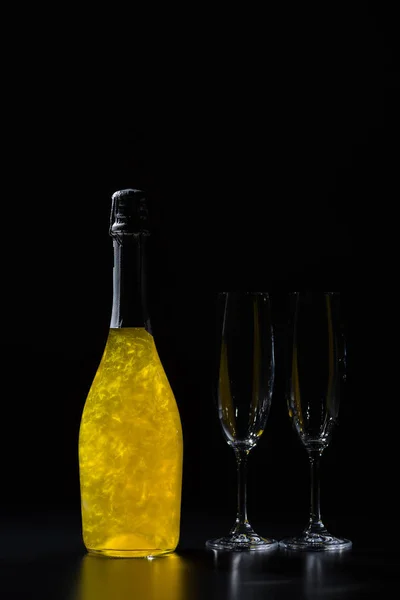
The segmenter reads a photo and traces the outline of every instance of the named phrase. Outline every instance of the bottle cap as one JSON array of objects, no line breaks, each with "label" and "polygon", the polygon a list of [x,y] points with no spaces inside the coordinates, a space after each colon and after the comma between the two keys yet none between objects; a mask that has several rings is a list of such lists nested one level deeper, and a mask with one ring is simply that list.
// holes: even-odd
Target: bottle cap
[{"label": "bottle cap", "polygon": [[112,205],[110,219],[110,227],[109,232],[111,236],[118,237],[122,235],[149,235],[148,224],[148,211],[145,193],[141,190],[129,188],[116,191],[112,196]]}]

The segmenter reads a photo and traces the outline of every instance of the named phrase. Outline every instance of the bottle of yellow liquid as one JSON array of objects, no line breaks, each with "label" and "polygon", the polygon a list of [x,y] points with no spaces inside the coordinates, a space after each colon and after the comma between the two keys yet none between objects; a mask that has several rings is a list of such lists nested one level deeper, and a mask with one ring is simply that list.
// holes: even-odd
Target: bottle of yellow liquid
[{"label": "bottle of yellow liquid", "polygon": [[152,334],[146,302],[145,275],[145,246],[148,235],[146,198],[141,190],[125,189],[113,193],[110,226],[114,252],[113,285],[113,302],[110,329],[101,360],[84,405],[79,434],[79,466],[83,541],[88,552],[113,557],[150,557],[169,553],[175,550],[179,540],[182,478],[183,444],[181,423],[177,403],[160,360]]}]

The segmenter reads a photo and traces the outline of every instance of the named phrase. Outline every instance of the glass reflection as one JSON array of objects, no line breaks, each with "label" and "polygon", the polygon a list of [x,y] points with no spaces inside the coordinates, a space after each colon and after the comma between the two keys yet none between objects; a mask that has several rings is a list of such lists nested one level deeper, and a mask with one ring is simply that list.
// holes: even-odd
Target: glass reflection
[{"label": "glass reflection", "polygon": [[312,551],[302,553],[301,557],[293,551],[285,552],[286,556],[291,558],[295,561],[301,560],[303,575],[302,577],[304,598],[308,600],[315,600],[322,597],[328,596],[333,598],[339,597],[343,600],[349,597],[353,598],[355,593],[359,594],[362,598],[363,588],[367,587],[364,582],[355,581],[351,573],[351,569],[345,568],[349,563],[351,552],[348,548],[337,552],[316,552]]},{"label": "glass reflection", "polygon": [[265,598],[265,594],[270,592],[270,589],[275,588],[277,584],[286,583],[284,578],[278,581],[270,566],[275,552],[269,553],[230,552],[214,550],[214,568],[221,572],[225,572],[228,580],[224,580],[224,586],[223,591],[230,600],[243,600],[247,598],[254,600]]},{"label": "glass reflection", "polygon": [[322,590],[326,591],[337,579],[337,569],[342,561],[344,551],[337,553],[324,553],[320,552],[306,553],[304,565],[304,585],[306,597],[313,598],[316,594],[320,594]]},{"label": "glass reflection", "polygon": [[183,558],[174,553],[165,557],[159,557],[152,560],[144,559],[112,559],[94,556],[89,554],[84,556],[81,562],[76,587],[70,600],[109,600],[113,598],[120,600],[130,599],[163,600],[186,600],[189,596],[189,582],[187,578],[187,567]]}]

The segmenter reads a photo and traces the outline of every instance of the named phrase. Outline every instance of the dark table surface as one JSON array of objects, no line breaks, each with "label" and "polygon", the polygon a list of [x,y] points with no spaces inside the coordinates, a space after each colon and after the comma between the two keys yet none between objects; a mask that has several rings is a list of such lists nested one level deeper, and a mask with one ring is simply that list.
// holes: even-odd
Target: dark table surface
[{"label": "dark table surface", "polygon": [[[2,600],[14,599],[89,600],[194,600],[206,598],[245,600],[292,598],[299,599],[342,598],[365,598],[396,597],[395,591],[399,584],[400,560],[396,541],[399,524],[344,520],[331,524],[353,540],[353,549],[340,553],[287,553],[281,550],[267,553],[216,553],[205,548],[204,543],[207,538],[225,531],[228,519],[187,514],[182,522],[181,539],[176,552],[168,556],[154,559],[116,559],[100,558],[87,555],[81,541],[79,523],[76,515],[56,514],[24,519],[8,518],[1,519],[0,548],[0,596]],[[264,533],[279,538],[298,529],[300,525],[267,522],[259,525]]]}]

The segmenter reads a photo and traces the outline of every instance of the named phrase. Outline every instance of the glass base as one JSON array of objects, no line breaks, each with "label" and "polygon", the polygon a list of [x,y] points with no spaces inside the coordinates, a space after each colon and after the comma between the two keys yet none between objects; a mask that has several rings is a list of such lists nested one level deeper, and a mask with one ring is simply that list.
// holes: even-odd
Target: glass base
[{"label": "glass base", "polygon": [[285,539],[279,541],[280,548],[293,551],[340,551],[350,549],[353,543],[349,540],[344,538],[338,538],[331,535],[326,531],[323,533],[316,533],[304,532],[298,536],[283,538]]},{"label": "glass base", "polygon": [[206,547],[213,550],[232,551],[269,551],[278,548],[278,543],[276,540],[269,538],[263,538],[255,533],[247,534],[231,534],[224,537],[208,540],[206,543]]}]

